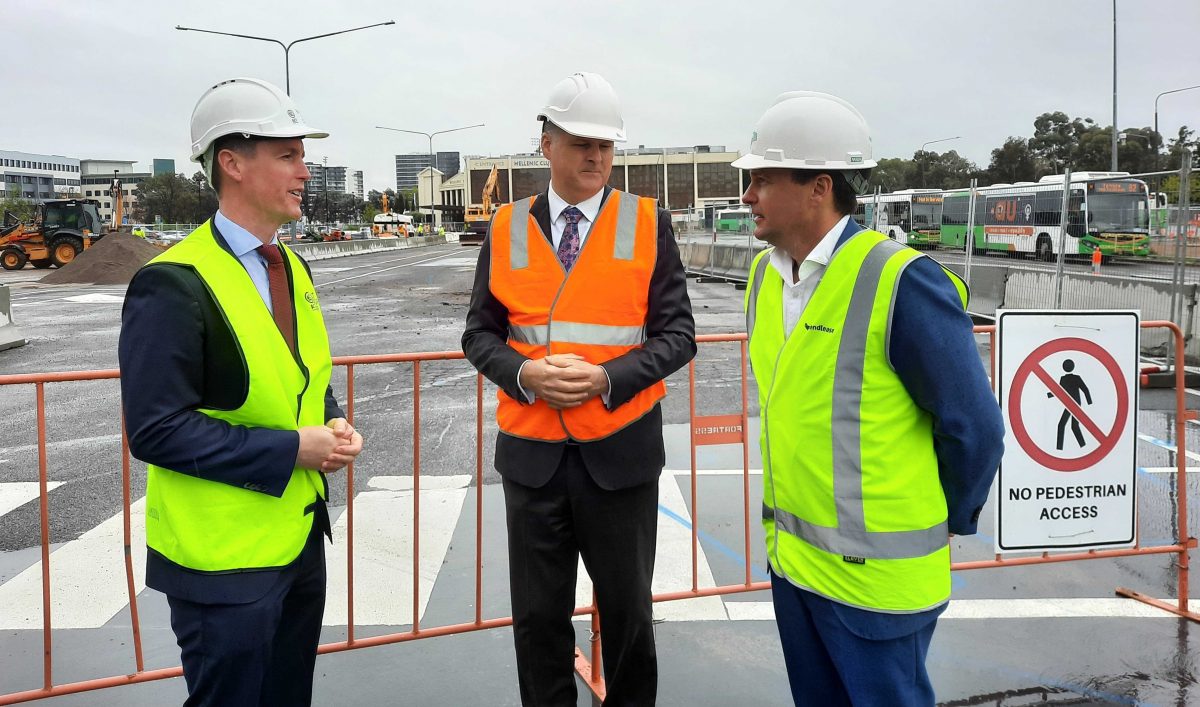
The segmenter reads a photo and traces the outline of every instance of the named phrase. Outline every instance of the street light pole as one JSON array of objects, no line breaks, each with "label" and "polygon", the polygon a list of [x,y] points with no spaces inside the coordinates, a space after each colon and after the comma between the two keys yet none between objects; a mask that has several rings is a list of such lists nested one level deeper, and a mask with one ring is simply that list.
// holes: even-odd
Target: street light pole
[{"label": "street light pole", "polygon": [[[925,148],[927,145],[954,140],[961,139],[961,135],[924,142],[921,146],[919,152],[925,152]],[[922,163],[921,170],[921,187],[925,188],[925,171]]]},{"label": "street light pole", "polygon": [[[1160,93],[1156,96],[1154,104],[1154,130],[1156,134],[1159,134],[1160,140],[1162,139],[1159,130],[1159,119],[1158,102],[1161,97],[1170,94],[1191,90],[1200,89],[1200,85],[1186,87],[1170,90]],[[1158,150],[1156,150],[1155,170],[1159,168]]]},{"label": "street light pole", "polygon": [[1113,103],[1113,122],[1111,134],[1111,171],[1115,172],[1118,171],[1118,159],[1117,155],[1118,143],[1117,98],[1117,35],[1116,0],[1113,0],[1113,8],[1112,12],[1113,24]]},{"label": "street light pole", "polygon": [[182,31],[193,31],[274,43],[279,45],[284,50],[285,60],[285,91],[290,96],[290,48],[299,43],[380,26],[393,25],[395,21],[389,21],[297,39],[286,44],[282,41],[277,39],[236,33],[232,33],[181,26],[177,25],[175,29]]},{"label": "street light pole", "polygon": [[[433,137],[437,135],[458,131],[480,127],[484,127],[485,123],[478,124],[443,130],[435,131],[431,133],[427,132],[396,128],[384,126],[376,126],[377,129],[381,129],[420,135],[427,137],[430,160],[430,187],[431,191],[430,198],[430,206],[431,210],[430,217],[430,228],[432,231],[435,208],[434,173],[435,157],[432,144]],[[419,190],[417,202],[419,202]]]}]

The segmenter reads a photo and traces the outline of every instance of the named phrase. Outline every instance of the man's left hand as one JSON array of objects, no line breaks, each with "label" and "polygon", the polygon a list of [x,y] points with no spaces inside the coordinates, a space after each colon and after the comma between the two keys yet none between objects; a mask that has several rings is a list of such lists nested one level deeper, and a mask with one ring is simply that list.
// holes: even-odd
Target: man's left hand
[{"label": "man's left hand", "polygon": [[325,473],[335,472],[349,464],[361,453],[363,445],[363,438],[344,417],[329,420],[326,424],[342,442],[338,445],[322,464],[320,470]]},{"label": "man's left hand", "polygon": [[578,357],[557,357],[553,354],[545,358],[560,367],[575,370],[585,374],[588,384],[587,399],[609,392],[609,379],[606,372],[601,366],[590,363]]}]

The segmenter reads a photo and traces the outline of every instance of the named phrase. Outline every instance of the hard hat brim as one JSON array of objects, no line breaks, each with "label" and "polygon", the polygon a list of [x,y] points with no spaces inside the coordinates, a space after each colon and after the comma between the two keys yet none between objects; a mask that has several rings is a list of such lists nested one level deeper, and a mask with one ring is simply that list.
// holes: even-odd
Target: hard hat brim
[{"label": "hard hat brim", "polygon": [[294,125],[289,129],[269,134],[259,134],[251,130],[245,130],[232,127],[225,131],[219,131],[214,135],[205,137],[205,146],[203,150],[192,154],[191,161],[199,163],[209,145],[226,136],[240,133],[252,138],[267,139],[289,139],[293,138],[312,139],[320,139],[329,137],[329,132],[305,125]]},{"label": "hard hat brim", "polygon": [[624,130],[614,130],[611,126],[575,121],[557,121],[551,118],[544,113],[539,113],[537,119],[549,122],[570,135],[577,137],[602,140],[610,140],[616,142],[626,142],[626,134]]},{"label": "hard hat brim", "polygon": [[771,160],[755,154],[746,154],[731,163],[732,167],[745,170],[778,168],[785,169],[819,170],[840,171],[854,171],[874,168],[878,164],[873,160],[866,160],[861,163],[852,164],[845,162],[817,162],[791,159]]}]

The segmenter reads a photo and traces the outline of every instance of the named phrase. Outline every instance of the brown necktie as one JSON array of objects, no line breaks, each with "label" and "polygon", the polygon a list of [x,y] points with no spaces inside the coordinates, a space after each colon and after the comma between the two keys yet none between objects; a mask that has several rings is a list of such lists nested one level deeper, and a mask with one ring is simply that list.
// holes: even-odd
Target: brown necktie
[{"label": "brown necktie", "polygon": [[284,261],[277,245],[273,244],[268,244],[256,248],[267,262],[267,269],[274,321],[294,356],[296,352],[293,323],[293,309],[288,284]]}]

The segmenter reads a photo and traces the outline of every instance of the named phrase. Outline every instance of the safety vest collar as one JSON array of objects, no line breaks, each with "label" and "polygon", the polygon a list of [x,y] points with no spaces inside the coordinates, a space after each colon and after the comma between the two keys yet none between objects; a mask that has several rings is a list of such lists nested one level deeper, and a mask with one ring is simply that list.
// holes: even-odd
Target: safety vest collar
[{"label": "safety vest collar", "polygon": [[[619,190],[613,190],[605,199],[597,215],[597,221],[605,209],[619,208],[612,256],[616,260],[633,260],[636,238],[638,196]],[[514,271],[529,267],[529,215],[536,196],[514,202],[509,227],[510,266]],[[540,226],[534,223],[537,235],[545,239],[545,234],[541,231]],[[587,247],[591,239],[585,239],[581,248],[580,257],[582,257],[582,249]]]}]

